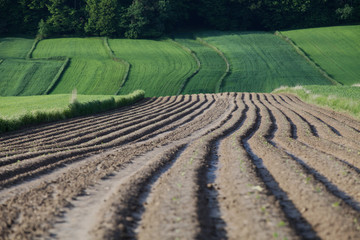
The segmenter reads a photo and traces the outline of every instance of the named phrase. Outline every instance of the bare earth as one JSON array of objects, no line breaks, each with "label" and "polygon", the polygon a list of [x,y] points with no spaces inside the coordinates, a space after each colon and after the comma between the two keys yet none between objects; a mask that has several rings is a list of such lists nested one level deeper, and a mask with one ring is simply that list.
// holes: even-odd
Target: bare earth
[{"label": "bare earth", "polygon": [[132,106],[115,111],[41,126],[16,132],[0,135],[0,239],[241,239],[360,239],[360,122],[347,116],[304,103],[294,96],[246,93],[224,93],[177,96],[146,99]]}]

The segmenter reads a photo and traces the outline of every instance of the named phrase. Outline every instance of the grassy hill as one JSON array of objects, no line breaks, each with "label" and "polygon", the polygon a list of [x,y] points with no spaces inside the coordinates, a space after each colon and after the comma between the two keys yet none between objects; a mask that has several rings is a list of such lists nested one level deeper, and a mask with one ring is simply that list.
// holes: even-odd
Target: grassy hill
[{"label": "grassy hill", "polygon": [[195,59],[187,52],[179,46],[170,40],[140,40],[118,39],[110,39],[109,44],[116,56],[129,62],[131,65],[129,76],[124,85],[120,90],[120,94],[126,94],[136,89],[142,89],[146,92],[146,96],[153,96],[176,95],[184,82],[190,76],[196,71],[197,67]]},{"label": "grassy hill", "polygon": [[197,35],[209,43],[215,46],[223,52],[230,62],[231,74],[222,82],[221,91],[225,92],[229,91],[246,92],[269,92],[283,85],[295,86],[299,84],[308,85],[320,84],[318,85],[331,84],[321,74],[301,57],[293,48],[293,47],[280,38],[270,33],[260,32],[225,32],[214,31],[210,32],[202,32]]},{"label": "grassy hill", "polygon": [[70,93],[76,88],[79,94],[114,94],[119,90],[126,68],[122,63],[114,61],[111,59],[107,51],[101,38],[60,38],[58,39],[47,39],[39,42],[33,54],[33,58],[46,58],[59,56],[63,56],[71,58],[69,65],[62,77],[52,92],[54,94],[59,94]]},{"label": "grassy hill", "polygon": [[337,81],[345,85],[350,85],[360,83],[360,25],[355,26],[343,26],[307,29],[288,31],[283,31],[282,34],[288,37],[299,47],[316,63]]}]

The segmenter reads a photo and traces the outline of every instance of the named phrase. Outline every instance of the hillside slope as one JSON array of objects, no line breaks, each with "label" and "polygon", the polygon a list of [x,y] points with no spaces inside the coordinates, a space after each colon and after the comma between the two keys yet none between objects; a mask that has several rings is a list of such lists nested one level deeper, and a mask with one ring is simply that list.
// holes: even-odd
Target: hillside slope
[{"label": "hillside slope", "polygon": [[220,49],[226,56],[230,62],[231,72],[229,76],[225,79],[221,88],[223,92],[233,91],[242,92],[269,92],[283,85],[295,86],[299,84],[304,85],[312,85],[316,84],[321,85],[332,84],[327,80],[314,68],[308,63],[294,50],[292,46],[273,34],[264,32],[225,32],[213,31],[211,32],[203,32],[196,34],[201,38]]},{"label": "hillside slope", "polygon": [[283,31],[282,34],[288,37],[299,47],[316,63],[338,82],[345,85],[360,84],[360,25],[355,26],[342,26],[318,28],[307,29],[288,31]]}]

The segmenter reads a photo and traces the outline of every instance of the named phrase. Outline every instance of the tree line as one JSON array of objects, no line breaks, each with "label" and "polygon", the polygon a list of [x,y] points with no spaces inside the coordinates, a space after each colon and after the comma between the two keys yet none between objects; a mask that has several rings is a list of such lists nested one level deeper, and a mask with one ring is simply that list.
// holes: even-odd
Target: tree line
[{"label": "tree line", "polygon": [[0,35],[21,34],[38,34],[40,38],[64,35],[125,37],[130,38],[146,38],[159,37],[165,33],[169,33],[180,28],[209,28],[223,30],[275,30],[314,27],[354,23],[360,22],[360,0],[0,0]]}]

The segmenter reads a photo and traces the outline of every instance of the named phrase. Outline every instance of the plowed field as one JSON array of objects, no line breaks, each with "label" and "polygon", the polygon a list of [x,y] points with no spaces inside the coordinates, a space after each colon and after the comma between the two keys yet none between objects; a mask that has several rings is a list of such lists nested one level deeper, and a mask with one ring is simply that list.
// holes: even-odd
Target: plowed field
[{"label": "plowed field", "polygon": [[104,114],[74,119],[11,133],[0,135],[0,239],[219,239],[360,239],[360,122],[344,115],[303,103],[296,97],[289,95],[238,93],[224,93],[177,96],[146,99],[132,106]]}]

